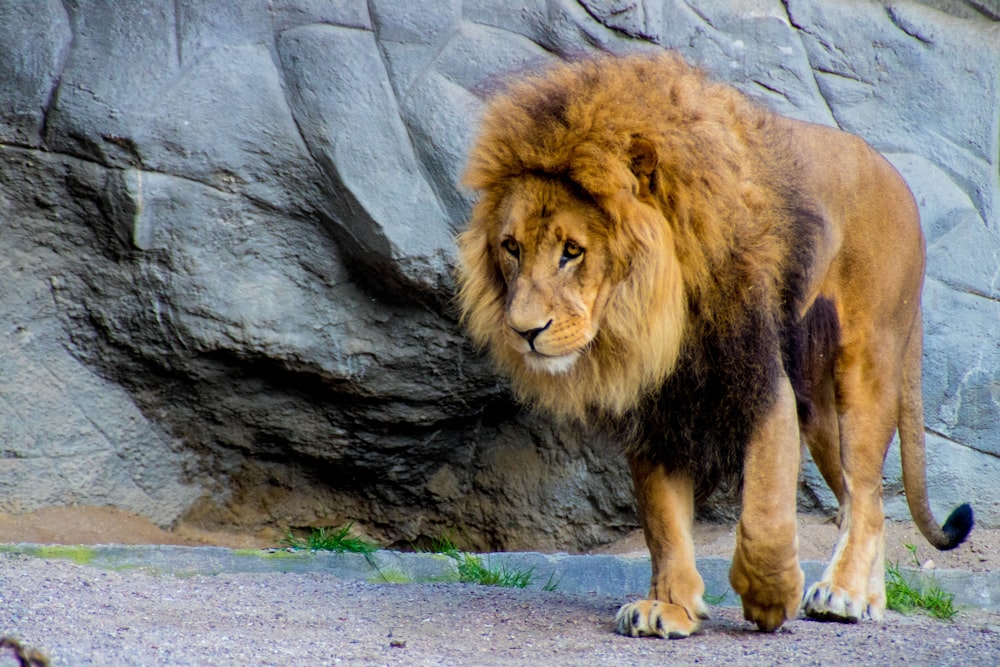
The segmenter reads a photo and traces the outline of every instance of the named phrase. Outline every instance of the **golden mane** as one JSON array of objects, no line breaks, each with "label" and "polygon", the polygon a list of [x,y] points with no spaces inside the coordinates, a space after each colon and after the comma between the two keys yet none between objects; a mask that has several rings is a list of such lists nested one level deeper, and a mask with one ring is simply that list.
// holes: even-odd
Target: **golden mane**
[{"label": "golden mane", "polygon": [[[781,200],[769,186],[774,176],[750,172],[766,161],[750,159],[768,133],[760,131],[771,119],[731,89],[711,82],[672,53],[618,58],[603,57],[562,65],[515,83],[489,102],[473,149],[463,182],[480,193],[467,230],[459,236],[458,301],[473,342],[489,349],[500,370],[510,377],[518,397],[559,415],[587,419],[593,412],[620,415],[659,388],[673,370],[686,342],[708,326],[722,330],[752,303],[774,303],[785,252],[774,239],[776,227],[787,223]],[[505,326],[506,289],[496,258],[502,201],[522,177],[541,174],[584,190],[609,218],[605,238],[612,259],[610,270],[614,286],[598,334],[584,356],[564,376],[534,371],[499,336]],[[643,181],[637,147],[653,152],[655,169],[648,175],[656,185],[652,192]]]}]

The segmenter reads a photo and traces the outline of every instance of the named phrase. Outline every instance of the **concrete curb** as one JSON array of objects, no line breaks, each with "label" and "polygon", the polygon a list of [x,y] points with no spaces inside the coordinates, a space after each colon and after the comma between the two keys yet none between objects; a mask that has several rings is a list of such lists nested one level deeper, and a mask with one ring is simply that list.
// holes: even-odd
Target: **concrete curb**
[{"label": "concrete curb", "polygon": [[[28,544],[0,544],[0,552],[40,558],[70,560],[79,564],[117,571],[134,569],[177,576],[214,575],[225,573],[329,573],[339,578],[381,583],[428,583],[459,582],[456,559],[439,554],[378,551],[370,555],[269,549],[236,550],[219,547],[194,547],[137,545],[55,546]],[[553,554],[517,552],[477,554],[490,568],[515,568],[533,573],[533,580],[529,588],[540,589],[554,583],[560,592],[605,594],[624,598],[645,596],[649,586],[650,562],[648,557]],[[931,575],[945,591],[954,594],[956,606],[1000,611],[1000,572],[974,572],[959,570],[937,570],[929,574],[913,568],[901,568],[901,572],[912,581]],[[716,606],[739,606],[739,600],[728,584],[729,559],[714,557],[698,559],[698,568],[705,581],[707,595]],[[802,561],[807,586],[821,576],[825,564],[818,561]]]}]

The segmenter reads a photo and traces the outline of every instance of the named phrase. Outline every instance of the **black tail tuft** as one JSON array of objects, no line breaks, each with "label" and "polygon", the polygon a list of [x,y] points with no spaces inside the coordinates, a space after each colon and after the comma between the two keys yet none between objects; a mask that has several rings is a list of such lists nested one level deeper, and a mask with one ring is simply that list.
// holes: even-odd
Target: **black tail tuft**
[{"label": "black tail tuft", "polygon": [[950,515],[944,524],[942,529],[948,538],[948,544],[940,549],[947,550],[953,549],[961,544],[966,538],[974,526],[974,514],[970,504],[966,503],[956,508]]}]

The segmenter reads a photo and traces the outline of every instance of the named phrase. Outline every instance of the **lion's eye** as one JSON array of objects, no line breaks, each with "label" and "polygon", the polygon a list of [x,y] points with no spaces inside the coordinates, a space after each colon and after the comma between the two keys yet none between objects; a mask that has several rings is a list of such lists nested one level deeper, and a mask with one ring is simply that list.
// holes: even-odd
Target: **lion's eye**
[{"label": "lion's eye", "polygon": [[560,264],[563,264],[579,257],[583,254],[584,249],[575,242],[573,241],[567,241],[564,246]]},{"label": "lion's eye", "polygon": [[511,238],[506,238],[501,243],[501,247],[513,257],[518,260],[520,253],[520,248],[518,242]]}]

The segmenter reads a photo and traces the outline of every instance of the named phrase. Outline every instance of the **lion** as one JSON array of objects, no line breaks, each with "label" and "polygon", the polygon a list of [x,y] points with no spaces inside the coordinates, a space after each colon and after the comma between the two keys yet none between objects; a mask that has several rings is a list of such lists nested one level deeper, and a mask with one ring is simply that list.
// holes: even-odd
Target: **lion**
[{"label": "lion", "polygon": [[[488,101],[463,180],[478,195],[466,229],[458,235],[457,303],[470,338],[489,353],[519,399],[559,418],[577,420],[620,440],[632,474],[640,521],[652,561],[649,598],[623,605],[615,617],[616,630],[630,636],[686,637],[709,615],[694,555],[692,528],[696,500],[730,479],[741,501],[729,582],[741,598],[745,619],[770,632],[803,610],[808,617],[847,622],[882,618],[885,607],[882,470],[890,440],[899,431],[905,492],[913,519],[929,542],[942,551],[960,545],[974,525],[971,507],[962,504],[940,528],[931,511],[926,490],[921,382],[922,334],[921,299],[926,252],[917,207],[905,182],[889,162],[857,136],[770,113],[668,51],[654,55],[598,56],[522,76]],[[839,502],[839,537],[826,570],[803,596],[804,579],[797,554],[796,497],[802,440]]]}]

